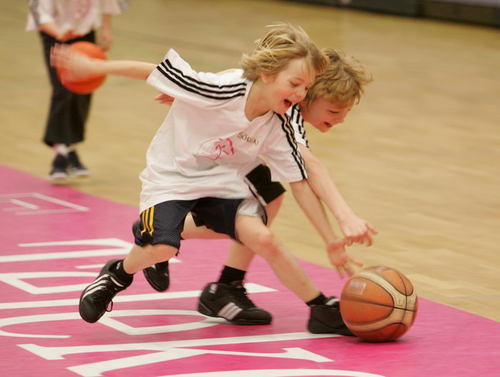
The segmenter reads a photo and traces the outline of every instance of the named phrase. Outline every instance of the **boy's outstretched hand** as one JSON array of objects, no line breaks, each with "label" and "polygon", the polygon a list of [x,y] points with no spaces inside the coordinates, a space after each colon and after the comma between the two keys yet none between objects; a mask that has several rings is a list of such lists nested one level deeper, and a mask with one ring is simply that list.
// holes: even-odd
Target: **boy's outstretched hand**
[{"label": "boy's outstretched hand", "polygon": [[364,265],[360,262],[350,257],[345,250],[346,240],[342,239],[343,240],[334,241],[328,244],[327,249],[328,255],[330,262],[337,270],[341,278],[348,276],[352,276],[356,272],[356,268]]},{"label": "boy's outstretched hand", "polygon": [[378,234],[377,230],[367,222],[356,215],[352,214],[341,221],[339,221],[339,226],[341,230],[345,237],[345,245],[349,246],[355,243],[363,244],[367,246],[371,246],[373,244],[373,240],[372,236]]},{"label": "boy's outstretched hand", "polygon": [[93,72],[92,65],[95,60],[79,53],[72,51],[70,45],[58,44],[51,49],[50,60],[51,65],[56,68],[64,80],[69,81],[78,81],[86,79],[86,78],[96,76],[96,73]]}]

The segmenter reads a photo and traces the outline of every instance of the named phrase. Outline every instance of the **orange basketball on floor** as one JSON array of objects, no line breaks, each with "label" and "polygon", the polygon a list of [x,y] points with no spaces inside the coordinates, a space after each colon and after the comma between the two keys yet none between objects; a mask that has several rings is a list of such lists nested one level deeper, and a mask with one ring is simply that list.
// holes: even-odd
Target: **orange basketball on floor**
[{"label": "orange basketball on floor", "polygon": [[[69,81],[64,78],[64,69],[58,69],[58,75],[63,85],[72,92],[80,94],[87,94],[92,92],[102,85],[106,77],[105,75],[89,77],[82,80],[74,81]],[[84,41],[80,41],[69,45],[72,51],[94,58],[101,59],[106,59],[106,56],[99,46],[93,43]]]},{"label": "orange basketball on floor", "polygon": [[342,317],[349,329],[357,336],[367,341],[376,342],[392,341],[402,336],[413,325],[417,311],[418,304],[417,296],[410,280],[401,273],[391,268],[383,266],[365,268],[351,277],[343,288],[340,301],[340,309]]}]

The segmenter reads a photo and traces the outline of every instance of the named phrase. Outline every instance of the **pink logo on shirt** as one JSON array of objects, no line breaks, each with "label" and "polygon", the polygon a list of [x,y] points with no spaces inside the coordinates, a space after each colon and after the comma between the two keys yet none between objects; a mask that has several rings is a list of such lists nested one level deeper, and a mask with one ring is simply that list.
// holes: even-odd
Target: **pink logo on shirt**
[{"label": "pink logo on shirt", "polygon": [[213,157],[208,157],[213,160],[218,160],[224,157],[222,156],[225,155],[232,155],[235,153],[232,140],[229,138],[225,138],[227,139],[220,139],[214,143],[214,152]]}]

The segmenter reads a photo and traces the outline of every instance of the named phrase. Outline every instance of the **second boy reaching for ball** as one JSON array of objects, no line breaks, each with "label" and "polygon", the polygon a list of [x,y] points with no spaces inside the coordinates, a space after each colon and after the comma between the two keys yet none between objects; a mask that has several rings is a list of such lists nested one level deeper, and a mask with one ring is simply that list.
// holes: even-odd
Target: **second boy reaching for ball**
[{"label": "second boy reaching for ball", "polygon": [[[323,73],[317,76],[314,83],[301,103],[294,106],[287,112],[295,132],[295,137],[304,160],[308,176],[307,182],[317,196],[335,217],[344,236],[344,240],[338,240],[329,223],[314,224],[326,245],[326,250],[332,265],[338,269],[341,276],[345,274],[352,275],[354,271],[354,265],[361,265],[346,253],[345,246],[355,242],[371,245],[372,235],[377,232],[369,223],[357,216],[343,198],[332,179],[325,165],[314,156],[305,135],[304,121],[308,123],[321,132],[327,132],[343,121],[353,106],[360,101],[365,85],[372,80],[360,63],[353,58],[331,48],[324,51],[329,59],[329,63]],[[224,318],[234,324],[262,324],[261,317],[256,317],[256,309],[246,296],[243,282],[254,254],[252,251],[233,241],[230,252],[218,281],[210,283],[205,287],[199,300],[198,310],[204,314]],[[272,182],[268,166],[260,165],[246,176],[246,181],[265,204],[270,221],[276,216],[282,201],[285,190],[279,182]],[[155,290],[166,291],[170,280],[167,261],[143,270],[146,279]],[[188,217],[182,235],[184,239],[199,238],[218,238],[222,237],[202,227],[198,227],[193,223],[192,218]],[[229,305],[243,309],[235,316],[222,309]],[[162,103],[172,103],[173,99],[163,94],[156,98]],[[318,332],[322,329],[309,322],[309,331]],[[339,305],[335,300],[330,300],[330,305]],[[310,310],[323,310],[320,306]],[[268,314],[269,321],[272,314]]]},{"label": "second boy reaching for ball", "polygon": [[[139,230],[135,232],[135,244],[125,259],[108,261],[95,280],[84,290],[80,298],[80,315],[88,322],[95,322],[104,314],[115,295],[130,285],[134,274],[159,262],[166,261],[178,253],[185,216],[191,211],[197,224],[228,235],[264,258],[283,284],[309,305],[325,307],[321,312],[311,311],[310,321],[321,323],[331,333],[351,335],[343,322],[337,307],[327,306],[328,300],[305,274],[294,256],[286,249],[265,224],[265,212],[263,206],[252,196],[242,179],[256,164],[260,155],[265,157],[276,181],[290,182],[298,202],[313,222],[327,220],[320,204],[306,182],[307,174],[295,141],[290,136],[293,131],[284,113],[293,105],[303,100],[316,75],[325,68],[326,58],[309,38],[303,30],[289,25],[279,25],[271,28],[258,43],[256,49],[242,59],[243,74],[230,72],[221,75],[196,72],[173,49],[168,52],[164,61],[157,66],[147,63],[128,61],[94,61],[71,53],[62,47],[53,51],[53,61],[56,66],[63,66],[76,76],[114,74],[144,79],[160,91],[177,98],[148,149],[146,167],[140,176],[142,183]],[[235,179],[234,171],[239,171],[241,179]]]}]

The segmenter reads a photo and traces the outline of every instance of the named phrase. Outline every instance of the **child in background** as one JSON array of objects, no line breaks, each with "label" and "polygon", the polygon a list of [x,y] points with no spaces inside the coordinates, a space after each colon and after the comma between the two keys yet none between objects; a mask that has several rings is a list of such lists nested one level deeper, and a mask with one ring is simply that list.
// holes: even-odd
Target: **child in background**
[{"label": "child in background", "polygon": [[89,176],[89,171],[81,161],[76,150],[76,144],[84,141],[85,127],[90,108],[92,95],[74,93],[65,88],[60,81],[55,70],[50,64],[49,60],[51,48],[56,44],[61,43],[70,44],[80,41],[97,42],[105,52],[111,47],[112,40],[111,33],[111,21],[112,15],[121,14],[121,2],[117,0],[86,0],[82,1],[60,0],[30,0],[27,30],[38,30],[43,47],[44,57],[52,89],[50,106],[43,141],[47,145],[53,148],[55,154],[48,177],[56,184],[63,184],[68,182],[69,176]]}]

